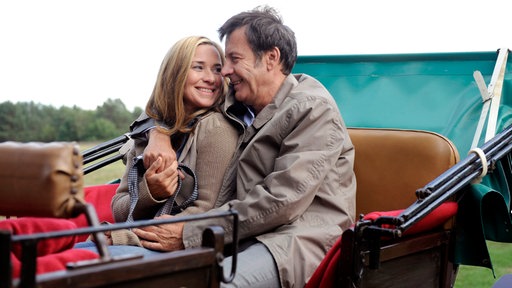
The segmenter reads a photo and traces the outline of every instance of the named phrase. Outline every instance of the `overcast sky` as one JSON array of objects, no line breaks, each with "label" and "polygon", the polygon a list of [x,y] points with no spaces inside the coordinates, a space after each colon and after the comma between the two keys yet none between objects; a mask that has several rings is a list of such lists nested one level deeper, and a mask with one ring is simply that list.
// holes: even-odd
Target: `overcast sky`
[{"label": "overcast sky", "polygon": [[408,0],[335,0],[293,1],[285,0],[263,1],[241,0],[214,1],[196,0],[175,1],[169,0],[83,0],[1,0],[0,8],[0,101],[23,102],[29,101],[57,107],[76,105],[84,109],[94,109],[109,98],[120,98],[130,111],[136,106],[143,107],[150,95],[161,60],[174,41],[189,35],[204,35],[218,41],[217,30],[231,15],[268,3],[280,12],[286,24],[295,31],[298,43],[299,55],[417,53],[448,52],[495,51],[502,47],[512,48],[512,13],[506,0],[467,1],[445,0],[414,1]]}]

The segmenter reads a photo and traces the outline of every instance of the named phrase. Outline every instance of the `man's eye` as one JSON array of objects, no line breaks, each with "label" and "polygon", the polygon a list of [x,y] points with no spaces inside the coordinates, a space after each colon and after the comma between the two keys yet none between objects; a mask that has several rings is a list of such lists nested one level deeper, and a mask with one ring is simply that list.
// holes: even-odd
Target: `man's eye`
[{"label": "man's eye", "polygon": [[229,59],[231,62],[235,63],[239,61],[240,57],[231,55],[230,54]]}]

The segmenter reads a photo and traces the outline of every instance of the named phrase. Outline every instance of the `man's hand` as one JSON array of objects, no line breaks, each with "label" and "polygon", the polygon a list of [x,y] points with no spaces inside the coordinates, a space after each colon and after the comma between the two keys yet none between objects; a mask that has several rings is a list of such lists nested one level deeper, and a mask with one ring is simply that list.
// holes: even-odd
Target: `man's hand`
[{"label": "man's hand", "polygon": [[[159,251],[167,251],[165,252],[180,250],[184,249],[183,239],[182,241],[184,223],[174,223],[168,224],[156,225],[132,229],[133,232],[138,236],[141,241],[142,246],[148,249]],[[172,217],[174,217],[170,215],[164,215],[157,217],[154,219],[162,219]]]},{"label": "man's hand", "polygon": [[[102,233],[104,233],[105,239],[107,245],[113,245],[112,232],[110,231],[106,231]],[[90,240],[95,243],[97,243],[96,241],[96,237],[93,237],[92,233],[88,238],[88,240]]]},{"label": "man's hand", "polygon": [[[157,128],[150,130],[149,135],[148,143],[144,151],[143,156],[143,160],[144,166],[147,170],[160,156],[163,161],[160,166],[162,170],[170,167],[177,159],[176,154],[171,145],[170,137],[166,134],[159,132]],[[155,171],[158,173],[161,171]]]},{"label": "man's hand", "polygon": [[162,167],[164,166],[162,157],[158,157],[149,167],[146,171],[144,175],[146,181],[150,192],[153,197],[158,200],[162,200],[171,197],[175,192],[177,188],[178,184],[179,171],[177,169],[178,165],[177,161],[173,161],[167,168]]}]

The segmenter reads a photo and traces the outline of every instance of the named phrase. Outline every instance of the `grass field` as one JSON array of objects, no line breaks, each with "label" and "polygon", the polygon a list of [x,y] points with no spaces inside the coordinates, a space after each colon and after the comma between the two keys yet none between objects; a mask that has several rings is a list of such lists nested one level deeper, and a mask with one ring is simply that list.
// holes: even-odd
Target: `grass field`
[{"label": "grass field", "polygon": [[[475,288],[489,288],[503,275],[512,273],[512,243],[498,243],[489,241],[488,243],[492,261],[495,271],[496,277],[495,279],[491,270],[486,268],[469,266],[460,266],[456,282],[454,288],[464,288],[468,287]],[[119,179],[123,175],[125,167],[121,160],[117,162],[106,166],[85,176],[85,185],[89,185],[104,184],[116,179]],[[87,149],[98,143],[81,143],[80,146],[82,150]]]},{"label": "grass field", "polygon": [[465,266],[460,267],[457,279],[454,288],[460,288],[473,287],[477,288],[481,287],[490,288],[503,275],[512,273],[512,243],[501,243],[488,241],[488,245],[491,258],[496,276],[495,279],[491,270],[483,267]]},{"label": "grass field", "polygon": [[489,251],[496,275],[495,279],[492,273],[492,270],[486,268],[469,266],[461,266],[455,284],[455,288],[478,287],[491,287],[503,275],[512,273],[512,243],[502,243],[487,241]]}]

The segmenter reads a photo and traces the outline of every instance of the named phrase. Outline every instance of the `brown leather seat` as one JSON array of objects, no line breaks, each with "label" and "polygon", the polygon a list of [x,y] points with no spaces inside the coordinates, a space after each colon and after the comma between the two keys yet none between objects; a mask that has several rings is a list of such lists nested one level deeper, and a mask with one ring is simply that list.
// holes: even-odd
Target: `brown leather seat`
[{"label": "brown leather seat", "polygon": [[356,206],[357,216],[375,211],[386,211],[406,208],[416,201],[415,190],[427,184],[459,161],[459,155],[455,146],[450,140],[439,134],[427,131],[373,128],[349,128],[349,133],[355,148],[355,171],[357,182],[357,202]]},{"label": "brown leather seat", "polygon": [[[365,214],[376,211],[385,211],[405,209],[416,202],[416,190],[425,186],[459,161],[459,155],[453,143],[444,136],[426,131],[371,128],[350,128],[349,132],[355,148],[355,171],[357,182],[357,201],[356,210],[358,214]],[[438,229],[406,237],[381,241],[377,248],[379,255],[379,269],[369,268],[370,240],[360,238],[359,232],[353,228],[345,230],[341,240],[341,287],[385,287],[408,287],[414,286],[425,287],[451,287],[454,281],[457,269],[448,257],[452,239],[450,232],[455,221],[449,221]]]}]

